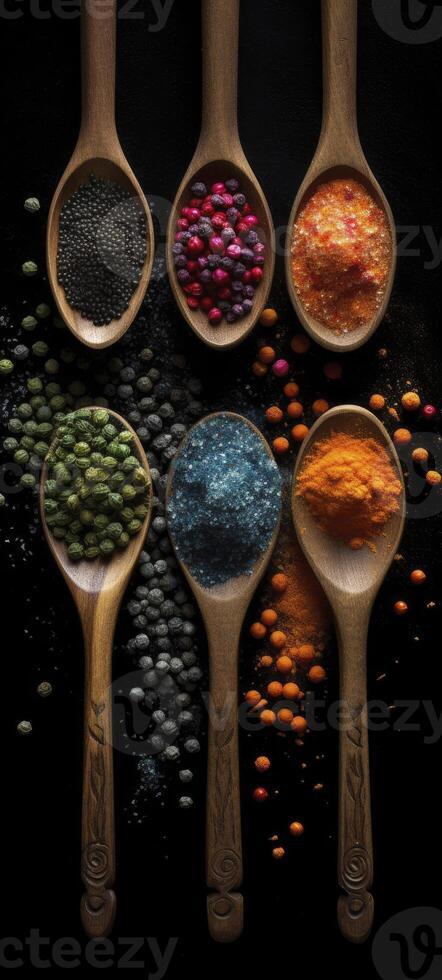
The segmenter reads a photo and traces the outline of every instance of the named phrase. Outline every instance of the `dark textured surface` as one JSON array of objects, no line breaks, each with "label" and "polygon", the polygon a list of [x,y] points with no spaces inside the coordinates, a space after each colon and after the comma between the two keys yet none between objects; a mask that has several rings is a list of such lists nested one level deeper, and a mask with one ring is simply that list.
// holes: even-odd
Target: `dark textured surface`
[{"label": "dark textured surface", "polygon": [[[188,815],[171,806],[140,825],[126,820],[136,779],[126,756],[117,756],[118,909],[115,936],[157,936],[162,947],[170,935],[181,937],[169,974],[238,971],[240,954],[247,972],[308,972],[376,977],[369,948],[351,948],[340,938],[336,925],[336,739],[322,734],[317,751],[328,757],[317,773],[329,788],[322,806],[313,805],[294,760],[295,779],[281,787],[282,810],[260,811],[250,803],[252,740],[242,737],[246,926],[240,948],[214,948],[206,933],[202,805]],[[12,626],[10,639],[3,644],[3,697],[10,716],[2,751],[8,762],[4,785],[8,825],[4,834],[3,887],[9,893],[0,933],[24,938],[32,926],[48,937],[81,936],[78,916],[82,681],[81,640],[74,613],[42,542],[36,539],[29,558],[16,547],[4,546],[4,624]],[[425,400],[437,403],[440,389],[441,268],[424,268],[431,258],[423,227],[440,239],[440,44],[403,45],[385,35],[374,20],[369,1],[360,4],[359,104],[361,137],[369,162],[389,200],[399,227],[416,226],[415,255],[401,258],[389,313],[377,336],[362,351],[345,357],[345,382],[333,389],[322,381],[325,352],[315,351],[298,373],[307,405],[315,394],[364,404],[375,389],[398,398],[407,379],[418,386]],[[22,314],[22,296],[46,298],[35,281],[24,284],[17,273],[23,259],[43,260],[43,220],[24,213],[22,199],[36,193],[45,211],[75,141],[79,115],[78,21],[24,17],[1,23],[2,145],[2,277],[1,298],[17,317]],[[284,226],[297,188],[314,151],[320,119],[320,3],[294,3],[289,0],[243,0],[241,19],[240,128],[245,150],[267,195],[277,230]],[[168,204],[193,153],[200,117],[200,33],[198,0],[176,0],[164,30],[149,33],[148,22],[156,20],[151,3],[143,4],[144,20],[120,21],[118,44],[118,122],[123,148],[156,213],[157,248],[162,252]],[[371,738],[375,859],[375,931],[398,910],[421,905],[440,905],[439,788],[440,744],[424,745],[428,722],[414,733],[382,731]],[[376,608],[370,636],[369,698],[432,700],[440,713],[440,618],[438,608],[426,610],[425,602],[438,599],[437,574],[441,567],[437,516],[409,522],[402,550],[407,562],[394,567]],[[151,300],[162,303],[166,360],[169,337],[179,333],[189,350],[195,371],[207,377],[206,395],[210,408],[242,410],[261,421],[259,386],[249,386],[255,339],[222,359],[204,350],[186,333],[166,288],[154,281]],[[267,839],[295,811],[304,818],[307,834],[285,865],[271,862]],[[295,322],[285,293],[280,256],[272,299],[290,331]],[[36,698],[35,686],[56,664],[59,690],[50,703]],[[24,505],[10,534],[7,512],[1,514],[8,538],[28,534],[29,505]],[[430,572],[424,591],[411,593],[405,576],[416,565]],[[411,617],[398,621],[391,616],[391,602],[405,595],[410,601]],[[35,728],[30,739],[16,737],[15,723],[31,714]],[[38,608],[53,608],[50,636]],[[336,662],[331,665],[330,699],[338,691]],[[380,363],[375,353],[381,344],[390,350],[388,361]],[[247,687],[253,678],[245,656],[241,670]],[[264,397],[269,405],[280,387],[268,385]],[[385,670],[388,676],[380,695],[376,677]]]}]

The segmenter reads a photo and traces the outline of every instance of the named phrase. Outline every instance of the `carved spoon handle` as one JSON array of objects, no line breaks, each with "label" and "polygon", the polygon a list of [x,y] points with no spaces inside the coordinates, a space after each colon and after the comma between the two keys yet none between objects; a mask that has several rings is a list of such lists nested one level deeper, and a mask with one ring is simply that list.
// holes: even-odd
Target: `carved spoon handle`
[{"label": "carved spoon handle", "polygon": [[338,899],[338,922],[342,933],[349,940],[356,943],[364,942],[368,937],[372,927],[374,912],[374,902],[369,890],[373,879],[373,863],[371,817],[368,734],[366,711],[367,697],[366,672],[366,641],[368,626],[368,617],[363,613],[360,622],[355,616],[345,623],[338,624],[340,646],[341,699],[345,713],[345,723],[340,733],[340,804],[339,827],[339,882],[346,894]]},{"label": "carved spoon handle", "polygon": [[243,926],[243,897],[235,890],[242,883],[242,855],[239,768],[238,758],[237,677],[237,655],[239,639],[239,628],[235,624],[225,625],[209,633],[210,680],[209,729],[207,795],[207,886],[215,890],[207,899],[209,929],[213,938],[220,942],[231,942],[241,934]]},{"label": "carved spoon handle", "polygon": [[98,614],[100,606],[96,606],[97,615],[91,614],[90,618],[83,622],[86,670],[82,831],[82,878],[85,888],[81,903],[81,915],[85,932],[92,937],[105,937],[111,930],[116,912],[116,897],[112,887],[115,877],[115,850],[112,733],[111,677],[113,622]]}]

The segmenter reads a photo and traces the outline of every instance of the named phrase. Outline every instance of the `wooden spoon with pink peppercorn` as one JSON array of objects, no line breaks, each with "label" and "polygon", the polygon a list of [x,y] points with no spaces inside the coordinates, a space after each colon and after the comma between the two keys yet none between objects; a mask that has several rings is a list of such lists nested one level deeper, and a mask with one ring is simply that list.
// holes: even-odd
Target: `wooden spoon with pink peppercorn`
[{"label": "wooden spoon with pink peppercorn", "polygon": [[[55,191],[48,216],[46,250],[49,282],[60,314],[76,338],[91,348],[98,349],[106,348],[119,340],[132,324],[142,302],[150,279],[154,256],[154,234],[150,210],[142,190],[122,150],[115,124],[115,67],[117,2],[112,0],[82,0],[81,7],[82,51],[82,115],[79,135],[73,154]],[[146,217],[146,253],[139,282],[133,293],[128,307],[122,315],[105,326],[97,326],[70,306],[57,275],[57,257],[60,215],[64,205],[81,184],[87,183],[91,174],[115,182],[130,192],[132,201],[136,197]]]},{"label": "wooden spoon with pink peppercorn", "polygon": [[[364,344],[373,334],[381,322],[388,305],[393,285],[396,265],[396,232],[393,216],[387,200],[366,159],[359,140],[356,102],[357,0],[322,0],[323,62],[323,121],[318,145],[312,162],[296,196],[289,219],[285,261],[287,288],[296,313],[302,325],[317,343],[331,350],[340,352],[353,350]],[[340,334],[311,316],[302,303],[293,281],[291,262],[291,246],[294,224],[300,210],[324,182],[340,178],[352,179],[360,183],[386,215],[391,241],[391,258],[388,277],[380,304],[370,322]]]},{"label": "wooden spoon with pink peppercorn", "polygon": [[[245,156],[238,133],[237,108],[238,46],[240,0],[202,0],[203,78],[203,107],[201,135],[193,158],[178,190],[169,219],[167,235],[167,263],[171,288],[180,311],[198,337],[211,347],[219,350],[232,348],[241,342],[252,330],[266,303],[273,279],[275,255],[275,238],[271,214],[262,190]],[[230,325],[224,318],[218,326],[211,325],[206,314],[200,309],[193,310],[188,307],[186,295],[178,281],[174,261],[173,248],[177,220],[183,207],[187,205],[192,197],[191,188],[194,183],[203,182],[209,190],[214,183],[230,178],[237,179],[259,223],[258,233],[265,246],[265,261],[262,278],[256,289],[251,311]]]}]

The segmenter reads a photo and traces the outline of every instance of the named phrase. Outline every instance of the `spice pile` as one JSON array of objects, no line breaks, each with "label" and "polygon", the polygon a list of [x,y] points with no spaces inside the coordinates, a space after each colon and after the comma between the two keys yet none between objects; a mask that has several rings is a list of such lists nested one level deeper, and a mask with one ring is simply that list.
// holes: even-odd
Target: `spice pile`
[{"label": "spice pile", "polygon": [[58,428],[55,442],[46,456],[48,474],[44,488],[44,507],[46,523],[55,539],[64,541],[70,559],[74,561],[112,556],[115,550],[124,550],[133,536],[140,532],[148,512],[149,475],[133,452],[133,434],[128,428],[117,428],[106,409],[83,408],[66,416]]},{"label": "spice pile", "polygon": [[57,264],[58,281],[64,289],[68,304],[96,326],[104,326],[121,317],[128,307],[132,296],[139,283],[147,251],[147,233],[146,216],[139,199],[118,183],[91,174],[89,182],[80,185],[64,205],[60,213]]},{"label": "spice pile", "polygon": [[245,420],[221,413],[203,421],[193,429],[175,461],[168,510],[169,529],[179,558],[187,564],[191,573],[202,586],[209,587],[223,583],[232,578],[251,573],[256,562],[266,549],[278,524],[281,504],[281,479],[277,466],[267,453],[260,437]]},{"label": "spice pile", "polygon": [[402,493],[402,485],[395,471],[391,458],[383,445],[374,438],[359,438],[343,433],[333,433],[329,438],[317,441],[308,455],[298,475],[296,494],[305,499],[320,528],[331,536],[345,541],[354,549],[359,549],[366,543],[374,548],[373,539],[380,534],[386,523],[399,509],[399,499]]},{"label": "spice pile", "polygon": [[211,326],[217,326],[224,318],[229,325],[250,313],[253,307],[255,291],[262,279],[265,260],[265,245],[258,229],[259,222],[235,178],[214,183],[209,191],[204,183],[198,182],[191,187],[192,196],[188,205],[182,208],[176,226],[175,240],[172,250],[179,283],[186,295],[189,308],[205,313]]},{"label": "spice pile", "polygon": [[299,213],[295,221],[291,246],[291,265],[293,281],[298,296],[306,311],[315,319],[338,334],[346,333],[370,322],[381,305],[392,260],[392,242],[386,214],[360,183],[354,180],[337,179],[322,184],[312,195]]}]

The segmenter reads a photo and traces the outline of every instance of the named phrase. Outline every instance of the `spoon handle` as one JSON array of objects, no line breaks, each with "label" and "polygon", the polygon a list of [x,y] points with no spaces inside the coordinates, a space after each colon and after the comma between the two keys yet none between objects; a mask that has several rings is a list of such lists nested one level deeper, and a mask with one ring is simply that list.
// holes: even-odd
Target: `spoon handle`
[{"label": "spoon handle", "polygon": [[340,730],[340,795],[338,871],[340,884],[346,894],[338,899],[338,922],[342,933],[349,940],[356,943],[364,942],[369,936],[373,922],[374,908],[373,898],[369,891],[373,878],[373,866],[368,735],[367,719],[366,642],[368,627],[368,616],[359,617],[348,616],[345,623],[337,623],[340,647],[341,699],[342,708],[345,712],[345,721]]},{"label": "spoon handle", "polygon": [[81,11],[82,90],[82,116],[80,136],[84,139],[92,140],[96,148],[97,141],[102,141],[104,148],[115,135],[115,68],[116,46],[116,18],[117,4],[116,0],[107,0],[103,5],[103,0],[82,0]]},{"label": "spoon handle", "polygon": [[203,102],[202,125],[200,143],[204,145],[205,149],[210,148],[210,156],[214,159],[230,158],[233,143],[239,143],[237,120],[238,37],[239,31],[239,10],[240,0],[202,0],[203,86]]},{"label": "spoon handle", "polygon": [[322,0],[323,70],[323,116],[321,141],[327,142],[329,150],[333,146],[343,162],[348,162],[349,154],[355,145],[359,145],[357,121],[356,86],[357,72],[357,0]]},{"label": "spoon handle", "polygon": [[115,848],[113,774],[111,681],[112,645],[115,619],[113,610],[104,605],[103,598],[92,595],[89,599],[82,616],[85,647],[86,676],[85,685],[85,706],[82,835],[82,878],[85,888],[81,903],[82,922],[87,935],[94,937],[106,936],[112,928],[116,909],[116,897],[112,887],[115,876]]},{"label": "spoon handle", "polygon": [[220,623],[212,624],[209,633],[210,683],[207,796],[207,826],[206,843],[207,885],[215,891],[208,896],[207,903],[209,930],[214,939],[221,942],[231,942],[241,934],[243,925],[243,899],[241,894],[234,890],[242,883],[242,856],[238,740],[237,673],[238,651],[240,627],[235,624]]}]

